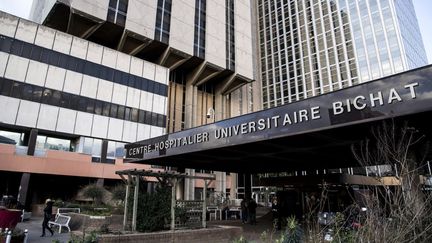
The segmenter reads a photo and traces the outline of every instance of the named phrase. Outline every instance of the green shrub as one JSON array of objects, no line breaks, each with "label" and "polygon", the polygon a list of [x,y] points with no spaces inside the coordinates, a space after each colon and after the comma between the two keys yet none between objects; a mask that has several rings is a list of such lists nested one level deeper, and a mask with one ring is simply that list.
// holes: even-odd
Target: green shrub
[{"label": "green shrub", "polygon": [[124,185],[120,184],[113,188],[112,192],[111,190],[112,195],[112,199],[114,200],[118,200],[123,202],[125,198],[126,194],[126,189]]},{"label": "green shrub", "polygon": [[83,196],[90,198],[92,198],[93,202],[93,203],[98,204],[100,203],[104,196],[104,190],[102,187],[95,184],[91,184],[86,187],[83,192]]},{"label": "green shrub", "polygon": [[165,229],[165,226],[170,222],[171,214],[170,208],[171,204],[171,187],[161,187],[156,189],[155,193],[140,193],[139,198],[138,206],[137,223],[137,230],[144,232],[161,230]]},{"label": "green shrub", "polygon": [[281,243],[298,243],[302,242],[302,239],[303,233],[300,225],[296,219],[295,216],[290,216],[292,217],[287,218],[287,225],[285,230],[278,241],[277,239],[276,242]]}]

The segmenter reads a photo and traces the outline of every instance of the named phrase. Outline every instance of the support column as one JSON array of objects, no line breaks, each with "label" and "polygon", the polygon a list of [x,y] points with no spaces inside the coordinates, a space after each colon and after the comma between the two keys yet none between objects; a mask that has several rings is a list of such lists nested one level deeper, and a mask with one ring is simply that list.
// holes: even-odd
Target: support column
[{"label": "support column", "polygon": [[29,187],[30,178],[31,174],[29,173],[23,173],[21,177],[20,185],[17,197],[17,201],[23,206],[25,207],[27,199],[27,195]]},{"label": "support column", "polygon": [[196,116],[197,110],[196,112],[197,106],[197,87],[193,85],[191,79],[190,81],[190,77],[187,77],[186,83],[185,85],[186,91],[185,102],[185,128],[191,128],[195,126],[196,124]]},{"label": "support column", "polygon": [[35,151],[36,143],[38,132],[38,130],[36,129],[31,129],[29,136],[28,143],[27,147],[28,145],[27,155],[34,155]]},{"label": "support column", "polygon": [[203,197],[203,205],[202,222],[202,227],[205,228],[206,228],[206,214],[207,208],[206,210],[207,204],[207,198],[206,196],[208,183],[211,181],[204,180]]},{"label": "support column", "polygon": [[215,189],[218,194],[224,197],[225,197],[226,191],[226,174],[225,172],[221,172],[217,171],[215,172],[216,178],[216,187]]},{"label": "support column", "polygon": [[106,163],[107,161],[107,157],[108,141],[106,140],[102,140],[101,153],[101,163]]},{"label": "support column", "polygon": [[130,190],[130,183],[129,180],[126,186],[126,193],[124,203],[124,213],[123,224],[123,228],[124,232],[126,230],[127,220],[128,209],[128,205]]},{"label": "support column", "polygon": [[238,174],[236,173],[230,173],[231,178],[230,193],[230,198],[233,199],[237,198],[236,191],[237,193],[237,186],[238,188],[237,182]]},{"label": "support column", "polygon": [[251,174],[249,173],[245,173],[244,176],[244,180],[245,194],[245,198],[247,199],[251,198],[252,194],[251,176]]},{"label": "support column", "polygon": [[[185,178],[184,181],[184,199],[187,200],[195,200],[195,180],[193,179]],[[189,175],[194,176],[195,174],[195,170],[193,169],[185,169],[185,172]]]},{"label": "support column", "polygon": [[134,197],[133,207],[132,224],[132,231],[136,231],[136,226],[137,210],[138,202],[139,184],[139,176],[135,176],[135,180]]},{"label": "support column", "polygon": [[171,202],[171,223],[170,228],[173,232],[175,229],[175,210],[176,198],[176,194],[177,180],[175,177],[172,181],[172,185]]}]

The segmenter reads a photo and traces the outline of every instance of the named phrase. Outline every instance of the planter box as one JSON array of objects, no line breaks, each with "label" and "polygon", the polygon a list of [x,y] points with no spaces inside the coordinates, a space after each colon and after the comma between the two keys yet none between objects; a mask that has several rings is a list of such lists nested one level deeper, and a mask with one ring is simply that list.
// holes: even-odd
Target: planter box
[{"label": "planter box", "polygon": [[65,214],[71,216],[71,220],[69,224],[71,230],[82,231],[83,229],[87,232],[90,232],[94,230],[100,230],[102,226],[106,226],[112,231],[118,231],[122,230],[123,215],[100,216],[93,216],[84,214],[70,213]]},{"label": "planter box", "polygon": [[22,211],[20,210],[0,209],[0,228],[6,228],[13,229],[16,227],[17,223],[21,221],[21,217]]}]

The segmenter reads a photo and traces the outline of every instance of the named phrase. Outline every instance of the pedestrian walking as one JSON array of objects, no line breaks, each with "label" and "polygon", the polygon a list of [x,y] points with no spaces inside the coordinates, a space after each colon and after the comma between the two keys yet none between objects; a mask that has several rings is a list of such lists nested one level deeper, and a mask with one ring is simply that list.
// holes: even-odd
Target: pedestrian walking
[{"label": "pedestrian walking", "polygon": [[251,198],[249,198],[247,206],[248,212],[249,221],[251,225],[257,224],[256,223],[256,211],[257,205],[255,201]]},{"label": "pedestrian walking", "polygon": [[244,198],[241,202],[241,214],[242,222],[243,224],[247,223],[248,219],[248,213],[247,204],[247,200],[245,199]]},{"label": "pedestrian walking", "polygon": [[52,237],[54,233],[53,231],[48,225],[48,223],[51,219],[52,215],[52,211],[53,201],[49,200],[51,199],[46,199],[45,204],[46,204],[44,210],[44,217],[42,225],[42,233],[41,237],[44,237],[45,235],[45,229],[47,229],[51,234]]}]

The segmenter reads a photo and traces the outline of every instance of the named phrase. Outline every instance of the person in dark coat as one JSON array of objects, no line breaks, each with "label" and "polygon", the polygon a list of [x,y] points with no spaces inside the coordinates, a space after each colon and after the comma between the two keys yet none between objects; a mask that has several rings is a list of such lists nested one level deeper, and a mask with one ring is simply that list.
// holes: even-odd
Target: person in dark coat
[{"label": "person in dark coat", "polygon": [[274,224],[273,226],[278,230],[282,229],[281,228],[281,223],[279,217],[280,219],[279,212],[279,208],[278,201],[276,197],[274,197],[272,201],[272,205],[273,223]]},{"label": "person in dark coat", "polygon": [[53,231],[48,225],[48,221],[50,221],[52,216],[52,211],[53,201],[52,201],[49,199],[48,198],[45,202],[46,205],[44,209],[44,217],[42,225],[42,233],[41,237],[44,237],[45,235],[45,229],[49,229],[48,230],[51,234],[52,237],[54,233]]},{"label": "person in dark coat", "polygon": [[247,204],[247,200],[245,199],[244,198],[241,202],[240,207],[241,205],[241,213],[242,223],[247,223],[248,219],[248,213]]},{"label": "person in dark coat", "polygon": [[248,211],[249,223],[252,224],[256,224],[256,213],[257,203],[251,197],[248,201],[248,206],[247,204]]}]

